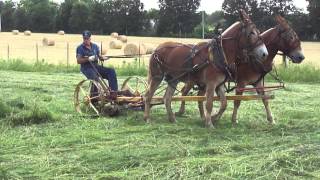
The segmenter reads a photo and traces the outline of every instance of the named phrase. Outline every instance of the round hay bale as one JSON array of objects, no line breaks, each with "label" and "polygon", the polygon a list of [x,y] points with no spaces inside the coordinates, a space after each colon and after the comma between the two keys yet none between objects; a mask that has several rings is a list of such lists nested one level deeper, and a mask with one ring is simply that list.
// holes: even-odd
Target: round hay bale
[{"label": "round hay bale", "polygon": [[56,33],[59,35],[64,35],[66,33],[62,30],[60,30]]},{"label": "round hay bale", "polygon": [[26,30],[25,32],[24,30],[24,35],[29,36],[31,35],[31,31],[30,30]]},{"label": "round hay bale", "polygon": [[116,38],[119,40],[123,42],[123,43],[127,43],[127,36],[123,35],[120,35]]},{"label": "round hay bale", "polygon": [[117,38],[119,36],[117,32],[113,32],[112,34],[111,32],[111,37],[113,38]]},{"label": "round hay bale", "polygon": [[146,54],[147,50],[146,46],[142,43],[138,44],[140,43],[128,43],[124,48],[124,54],[127,55],[137,55],[141,54],[142,55]]},{"label": "round hay bale", "polygon": [[19,34],[19,30],[12,30],[13,35],[18,35]]},{"label": "round hay bale", "polygon": [[101,51],[101,55],[106,55],[107,53],[107,48],[105,48],[103,47]]},{"label": "round hay bale", "polygon": [[42,42],[43,46],[54,46],[55,45],[55,41],[51,39],[49,39],[45,37],[46,38],[43,38]]},{"label": "round hay bale", "polygon": [[112,40],[109,44],[110,49],[121,49],[122,47],[122,42],[118,40]]},{"label": "round hay bale", "polygon": [[146,54],[152,54],[155,50],[155,46],[152,44],[144,44],[146,48]]}]

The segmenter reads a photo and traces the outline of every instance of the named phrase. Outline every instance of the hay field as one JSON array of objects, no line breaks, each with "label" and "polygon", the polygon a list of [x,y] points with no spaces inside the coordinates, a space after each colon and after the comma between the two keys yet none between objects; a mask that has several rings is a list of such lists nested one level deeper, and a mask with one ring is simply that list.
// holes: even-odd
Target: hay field
[{"label": "hay field", "polygon": [[[44,59],[46,62],[54,64],[67,64],[67,57],[69,57],[69,64],[76,64],[75,55],[76,47],[82,42],[82,38],[80,34],[73,34],[59,35],[55,33],[34,33],[30,36],[25,36],[20,31],[19,35],[14,35],[10,32],[0,32],[0,38],[2,42],[0,45],[0,59],[7,59],[8,55],[8,45],[9,47],[9,58],[21,58],[30,63],[35,62],[36,58],[36,44],[38,44],[38,59],[40,60]],[[202,39],[169,38],[149,37],[140,37],[128,36],[128,42],[146,43],[156,47],[160,43],[168,41],[174,41],[184,43],[190,43],[194,44],[203,41]],[[312,63],[319,67],[320,67],[320,42],[303,42],[302,45],[306,58],[303,63]],[[109,35],[92,35],[92,41],[107,48],[108,55],[124,55],[123,50],[124,46],[120,49],[109,49],[109,42],[114,39]],[[45,37],[55,40],[55,46],[42,46],[42,40]],[[108,62],[115,65],[120,64],[124,61],[132,61],[132,59],[112,59]],[[141,61],[147,62],[149,57],[150,56],[142,56]],[[282,58],[278,55],[276,63],[280,63]],[[67,49],[67,44],[69,44],[69,55]]]}]

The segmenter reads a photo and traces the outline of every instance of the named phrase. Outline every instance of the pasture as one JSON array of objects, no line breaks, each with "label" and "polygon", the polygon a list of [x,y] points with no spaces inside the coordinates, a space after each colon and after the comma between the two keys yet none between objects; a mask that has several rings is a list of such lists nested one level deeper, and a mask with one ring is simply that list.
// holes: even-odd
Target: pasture
[{"label": "pasture", "polygon": [[[82,41],[82,36],[79,34],[72,34],[60,35],[51,33],[34,33],[30,36],[24,36],[22,32],[18,35],[14,35],[10,32],[1,32],[0,35],[2,42],[0,46],[0,59],[7,59],[8,55],[10,59],[18,58],[22,59],[26,62],[34,63],[36,58],[36,44],[38,44],[38,58],[50,64],[67,64],[67,57],[69,57],[69,64],[76,64],[75,55],[76,48]],[[204,40],[201,39],[171,38],[145,37],[138,37],[128,36],[128,42],[146,43],[154,47],[163,42],[172,41],[195,44]],[[319,59],[320,55],[320,43],[316,42],[302,42],[302,47],[306,58],[302,64],[313,64],[320,68],[320,63]],[[123,55],[123,50],[124,46],[120,49],[109,49],[109,43],[114,39],[107,35],[92,35],[92,41],[107,48],[108,55]],[[44,37],[55,40],[55,46],[42,46],[42,40]],[[109,63],[116,66],[123,63],[123,61],[129,62],[133,59],[111,59]],[[141,57],[141,61],[143,61],[147,64],[149,57],[148,55]],[[281,63],[281,57],[277,56],[276,63]],[[69,52],[68,49],[68,45],[69,43]]]},{"label": "pasture", "polygon": [[[111,117],[92,118],[78,115],[73,108],[73,91],[76,84],[84,77],[78,73],[52,73],[0,71],[1,80],[0,87],[1,91],[0,108],[5,106],[12,110],[4,116],[0,116],[0,179],[210,179],[320,179],[320,123],[319,119],[320,113],[320,84],[306,84],[288,83],[286,89],[274,92],[276,98],[270,102],[273,113],[277,124],[273,126],[267,125],[263,104],[259,101],[243,102],[239,112],[239,124],[236,128],[231,126],[232,101],[228,103],[228,108],[215,129],[206,129],[200,119],[195,103],[187,103],[187,109],[185,117],[178,117],[176,124],[169,123],[163,105],[153,107],[151,116],[153,121],[150,125],[142,121],[143,112],[137,111],[125,111],[118,117]],[[30,116],[35,118],[41,115],[38,111],[44,112],[48,120],[38,124],[18,125]],[[178,110],[178,104],[173,104],[174,110]],[[126,77],[119,77],[120,84]],[[79,36],[71,35],[76,40]],[[18,122],[14,126],[12,122]]]}]

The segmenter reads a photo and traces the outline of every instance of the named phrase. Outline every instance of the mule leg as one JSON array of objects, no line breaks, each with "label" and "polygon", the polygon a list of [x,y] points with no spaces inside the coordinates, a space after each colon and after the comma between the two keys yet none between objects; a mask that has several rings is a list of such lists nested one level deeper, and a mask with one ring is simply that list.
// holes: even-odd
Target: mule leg
[{"label": "mule leg", "polygon": [[216,124],[221,117],[225,110],[226,110],[227,104],[227,100],[225,94],[225,89],[223,85],[220,85],[217,89],[217,95],[219,96],[220,106],[218,113],[213,116],[212,117],[213,124]]},{"label": "mule leg", "polygon": [[205,111],[205,126],[209,128],[213,128],[214,127],[212,123],[211,116],[212,111],[213,107],[213,101],[215,85],[212,83],[208,83],[206,86],[206,91],[205,96],[206,94]]},{"label": "mule leg", "polygon": [[[189,82],[190,83],[186,83],[182,89],[181,92],[182,90],[182,94],[180,95],[185,96],[186,96],[193,86],[193,83]],[[181,101],[181,104],[178,112],[175,113],[176,116],[180,116],[184,114],[185,112],[185,101]]]},{"label": "mule leg", "polygon": [[151,104],[151,100],[157,87],[159,86],[162,80],[161,80],[154,78],[150,78],[150,81],[148,83],[148,88],[145,94],[144,102],[145,106],[144,113],[144,120],[148,123],[150,123],[151,122],[150,117]]},{"label": "mule leg", "polygon": [[[269,102],[268,99],[262,99],[266,112],[267,116],[267,119],[270,124],[275,124],[275,120],[274,122],[273,117],[269,106]],[[262,86],[262,81],[259,81],[256,85],[255,87],[257,88],[257,93],[260,95],[264,95],[264,91],[260,88],[264,86]]]},{"label": "mule leg", "polygon": [[173,84],[173,83],[169,85],[168,85],[166,89],[166,91],[164,97],[164,103],[166,108],[169,121],[174,123],[176,122],[175,115],[172,111],[171,105],[172,97],[174,93],[177,83]]},{"label": "mule leg", "polygon": [[[203,106],[204,102],[202,101],[198,101],[198,107],[201,119],[205,121],[204,108]],[[204,90],[199,90],[197,95],[200,96],[204,96],[205,92]]]},{"label": "mule leg", "polygon": [[[234,105],[232,119],[232,124],[234,125],[238,124],[237,115],[237,113],[241,103],[241,100],[234,100]],[[240,83],[236,86],[239,88],[244,88],[245,86],[244,84],[240,84]],[[241,91],[236,91],[236,95],[241,95],[244,93]]]}]

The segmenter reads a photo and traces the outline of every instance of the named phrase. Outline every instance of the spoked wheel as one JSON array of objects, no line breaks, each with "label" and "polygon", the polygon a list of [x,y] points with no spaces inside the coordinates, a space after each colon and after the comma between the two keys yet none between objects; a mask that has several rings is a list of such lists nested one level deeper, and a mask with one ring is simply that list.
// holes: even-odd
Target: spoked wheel
[{"label": "spoked wheel", "polygon": [[129,90],[134,96],[140,96],[144,95],[146,91],[148,86],[146,82],[143,78],[136,76],[131,76],[133,77],[128,77],[123,83],[121,89],[121,91]]},{"label": "spoked wheel", "polygon": [[80,82],[76,87],[74,94],[74,104],[76,111],[82,114],[94,115],[99,116],[101,113],[101,104],[103,104],[105,93],[99,82],[87,79]]}]

